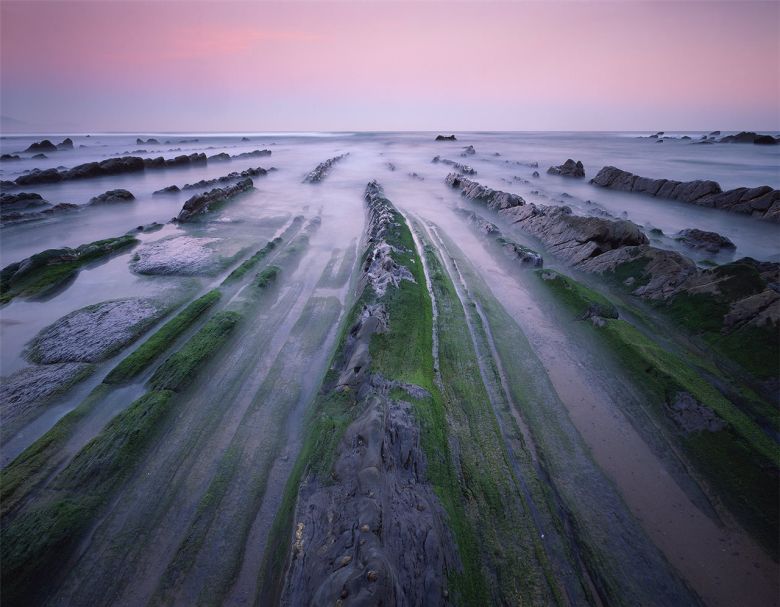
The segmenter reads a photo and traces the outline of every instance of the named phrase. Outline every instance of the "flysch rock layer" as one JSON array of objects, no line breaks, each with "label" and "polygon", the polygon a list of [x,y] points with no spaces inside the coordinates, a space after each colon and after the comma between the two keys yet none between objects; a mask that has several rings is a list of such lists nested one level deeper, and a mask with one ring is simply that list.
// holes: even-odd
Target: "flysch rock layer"
[{"label": "flysch rock layer", "polygon": [[762,186],[753,188],[741,187],[724,192],[716,181],[700,180],[685,182],[663,179],[655,179],[639,176],[612,166],[606,166],[589,182],[595,185],[615,190],[642,193],[657,197],[672,199],[701,206],[715,208],[750,215],[768,221],[780,223],[780,191],[767,186]]}]

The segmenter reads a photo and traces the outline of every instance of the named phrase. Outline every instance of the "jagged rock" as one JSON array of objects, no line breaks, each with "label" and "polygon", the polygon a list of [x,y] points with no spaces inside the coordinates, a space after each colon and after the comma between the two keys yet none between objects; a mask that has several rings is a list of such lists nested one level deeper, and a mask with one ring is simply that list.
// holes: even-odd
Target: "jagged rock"
[{"label": "jagged rock", "polygon": [[721,131],[720,130],[716,130],[709,133],[709,136],[719,136],[721,135]]},{"label": "jagged rock", "polygon": [[42,330],[28,345],[24,355],[28,361],[44,364],[67,362],[95,362],[106,359],[133,341],[165,313],[166,307],[161,302],[151,299],[129,298],[103,302],[85,307],[68,314]]},{"label": "jagged rock", "polygon": [[250,152],[246,152],[235,155],[230,158],[234,159],[239,159],[257,157],[261,157],[270,156],[273,151],[265,149],[263,150],[255,150]]},{"label": "jagged rock", "polygon": [[725,237],[714,232],[710,232],[697,229],[684,229],[677,234],[675,239],[689,247],[696,249],[703,249],[711,253],[717,253],[723,249],[734,249],[736,248],[732,241]]},{"label": "jagged rock", "polygon": [[234,184],[223,188],[215,188],[210,191],[200,194],[195,195],[186,201],[181,211],[176,219],[179,222],[186,222],[191,220],[197,215],[207,212],[210,206],[216,203],[224,201],[238,194],[253,188],[253,179],[246,177]]},{"label": "jagged rock", "polygon": [[654,179],[638,176],[611,166],[606,166],[589,182],[595,185],[617,190],[643,193],[653,196],[672,199],[707,207],[711,207],[752,215],[769,221],[780,222],[780,191],[767,186],[762,186],[755,188],[738,188],[724,192],[718,183],[710,180],[685,182],[662,179]]},{"label": "jagged rock", "polygon": [[123,189],[114,189],[106,192],[90,199],[88,205],[95,205],[110,204],[128,202],[135,200],[135,196],[127,190]]},{"label": "jagged rock", "polygon": [[21,160],[21,156],[14,154],[2,154],[2,156],[0,156],[0,161],[4,162],[8,161]]},{"label": "jagged rock", "polygon": [[474,145],[470,145],[465,147],[463,152],[460,155],[465,157],[470,155],[474,155],[476,152],[473,146]]},{"label": "jagged rock", "polygon": [[575,161],[572,159],[567,159],[562,165],[549,167],[547,171],[548,174],[563,176],[580,178],[585,176],[584,166],[581,161]]},{"label": "jagged rock", "polygon": [[444,136],[442,135],[436,135],[438,136],[434,139],[437,141],[455,141],[457,140],[455,136],[455,135]]},{"label": "jagged rock", "polygon": [[318,183],[328,174],[334,164],[341,160],[350,154],[346,153],[327,160],[321,163],[307,175],[302,182],[306,183]]},{"label": "jagged rock", "polygon": [[46,205],[48,203],[39,194],[31,192],[21,192],[16,194],[4,193],[0,194],[0,210],[4,211],[10,209],[17,210]]},{"label": "jagged rock", "polygon": [[504,216],[525,231],[537,237],[549,248],[552,253],[564,260],[576,265],[605,252],[629,246],[645,244],[649,241],[641,229],[630,221],[605,219],[600,217],[585,217],[573,215],[570,208],[565,206],[546,207],[539,205],[528,204],[524,206],[507,209],[499,212]]},{"label": "jagged rock", "polygon": [[525,205],[526,203],[524,199],[518,195],[508,193],[491,189],[456,173],[449,173],[445,179],[445,183],[454,188],[460,189],[463,196],[469,199],[479,201],[494,210],[500,210]]},{"label": "jagged rock", "polygon": [[57,150],[57,146],[47,139],[44,140],[37,142],[32,143],[24,152],[32,153],[35,152],[52,152]]},{"label": "jagged rock", "polygon": [[672,400],[666,403],[671,417],[679,426],[685,434],[705,431],[716,432],[725,428],[726,424],[713,410],[698,401],[688,392],[682,391],[677,393]]},{"label": "jagged rock", "polygon": [[166,187],[159,190],[153,192],[153,195],[170,194],[177,193],[182,190],[176,185],[171,185]]},{"label": "jagged rock", "polygon": [[249,142],[250,140],[250,138],[246,137],[242,137],[241,140],[241,142]]},{"label": "jagged rock", "polygon": [[185,184],[180,190],[198,189],[218,184],[226,183],[248,177],[265,176],[269,171],[261,167],[257,167],[255,168],[250,168],[240,172],[232,172],[226,175],[220,177],[207,180],[202,180],[192,184]]},{"label": "jagged rock", "polygon": [[145,145],[143,144],[152,145],[160,145],[160,143],[157,139],[153,138],[148,138],[145,142],[142,138],[137,138],[136,143],[138,145]]},{"label": "jagged rock", "polygon": [[43,153],[39,153],[32,156],[31,159],[47,159],[48,157],[44,154]]},{"label": "jagged rock", "polygon": [[72,139],[70,138],[65,138],[61,143],[57,144],[56,148],[59,150],[70,150],[74,149],[74,145]]}]

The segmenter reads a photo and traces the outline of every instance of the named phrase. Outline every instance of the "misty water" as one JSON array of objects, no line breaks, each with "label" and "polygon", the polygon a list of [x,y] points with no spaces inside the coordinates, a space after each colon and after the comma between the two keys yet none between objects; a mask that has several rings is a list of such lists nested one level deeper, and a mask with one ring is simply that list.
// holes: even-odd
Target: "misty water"
[{"label": "misty water", "polygon": [[[693,140],[650,140],[647,133],[457,133],[458,141],[436,142],[432,133],[176,133],[72,135],[75,150],[46,153],[47,158],[3,162],[0,177],[9,181],[34,168],[66,167],[123,155],[169,158],[194,152],[239,154],[268,148],[269,156],[24,187],[12,191],[35,191],[52,204],[67,202],[82,205],[80,210],[0,228],[0,265],[4,267],[46,249],[79,245],[118,236],[155,221],[165,225],[161,230],[137,233],[141,245],[83,268],[72,282],[43,299],[17,299],[0,309],[0,374],[7,376],[27,366],[25,347],[41,330],[72,311],[107,300],[130,297],[159,297],[178,307],[219,284],[240,261],[289,228],[295,216],[322,221],[271,308],[253,315],[251,324],[210,367],[211,374],[198,378],[189,407],[154,457],[159,467],[129,480],[117,505],[92,539],[95,549],[82,557],[66,577],[53,604],[86,604],[110,587],[117,604],[144,604],[160,589],[143,572],[167,563],[186,529],[175,508],[163,509],[147,497],[169,488],[183,511],[191,512],[215,470],[215,458],[236,436],[256,466],[272,466],[272,487],[252,514],[251,541],[262,546],[300,443],[301,417],[321,381],[337,338],[336,328],[351,304],[350,283],[326,287],[320,278],[328,265],[359,256],[365,227],[363,193],[368,181],[376,179],[399,210],[422,227],[426,237],[455,261],[462,260],[522,329],[589,452],[666,558],[708,603],[727,605],[749,584],[758,586],[756,605],[769,595],[777,566],[736,526],[720,527],[679,461],[619,409],[618,402],[631,400],[630,392],[604,365],[598,350],[571,338],[526,278],[507,269],[454,210],[473,207],[443,181],[452,167],[431,161],[436,156],[471,166],[480,184],[521,195],[526,201],[546,205],[569,205],[576,214],[629,219],[644,229],[656,247],[678,250],[698,262],[723,263],[744,257],[780,262],[779,226],[747,216],[639,194],[605,190],[587,183],[607,164],[647,177],[680,180],[713,179],[724,189],[768,185],[780,189],[780,146],[694,144],[703,133],[689,133]],[[189,224],[169,223],[189,197],[210,187],[154,196],[154,191],[260,166],[277,170],[254,178],[254,189],[223,205],[206,221]],[[116,363],[136,346],[131,345],[97,365],[97,372],[57,400],[0,448],[4,466],[73,409]],[[207,538],[189,577],[181,583],[177,601],[194,604],[217,565],[220,532],[230,532],[229,510]],[[133,271],[134,256],[146,246],[178,238],[165,254],[187,267],[205,254],[213,264],[203,272],[143,275]],[[66,447],[74,454],[143,389],[138,382],[115,392]],[[697,228],[727,236],[737,249],[715,255],[687,249],[672,238],[684,228]],[[260,556],[247,550],[225,603],[242,605],[253,592]],[[112,537],[140,528],[150,553],[133,552],[125,563],[111,552]],[[286,414],[283,432],[289,445],[283,457],[264,460],[266,435],[276,430],[274,407]],[[585,180],[547,175],[546,169],[570,158],[584,162]],[[134,193],[135,201],[88,207],[91,198],[118,187]],[[346,153],[321,184],[303,183],[303,179],[319,162]],[[538,241],[502,223],[512,238],[543,253],[546,268],[560,265]],[[0,139],[0,153],[19,153],[41,137],[9,136]],[[709,567],[689,564],[724,546],[750,559],[724,556]],[[121,584],[111,579],[112,567],[128,564],[127,577]],[[216,420],[206,414],[222,399],[231,405]],[[244,493],[236,493],[230,503],[240,513]],[[235,290],[225,306],[241,302],[242,290]],[[192,432],[201,432],[197,449],[188,447]],[[136,144],[136,137],[158,139],[160,144]],[[269,405],[253,413],[259,393]],[[183,237],[200,241],[201,249],[188,247]],[[249,418],[258,433],[241,432]],[[184,472],[170,473],[182,456]],[[317,333],[319,320],[328,329]]]}]

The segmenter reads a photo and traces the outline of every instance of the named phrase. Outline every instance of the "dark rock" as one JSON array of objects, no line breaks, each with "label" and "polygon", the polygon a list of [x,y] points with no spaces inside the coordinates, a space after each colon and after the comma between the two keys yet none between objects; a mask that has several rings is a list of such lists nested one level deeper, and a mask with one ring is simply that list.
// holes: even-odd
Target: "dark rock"
[{"label": "dark rock", "polygon": [[251,140],[247,137],[242,137],[241,140],[243,142],[248,142]]},{"label": "dark rock", "polygon": [[37,152],[52,152],[57,150],[57,148],[50,140],[46,139],[39,142],[32,143],[25,151],[30,153]]},{"label": "dark rock", "polygon": [[721,131],[720,130],[716,130],[709,133],[709,136],[713,136],[712,137],[721,135]]},{"label": "dark rock", "polygon": [[263,157],[272,155],[272,151],[267,149],[262,150],[255,150],[250,152],[246,152],[235,155],[230,158],[234,159],[239,159],[257,157]]},{"label": "dark rock", "polygon": [[581,161],[575,161],[572,159],[567,159],[562,165],[550,167],[547,171],[548,174],[580,178],[585,176],[584,166]]},{"label": "dark rock", "polygon": [[71,138],[66,138],[60,143],[56,146],[58,150],[73,150],[74,146],[73,142]]},{"label": "dark rock", "polygon": [[718,140],[721,143],[757,143],[773,145],[777,143],[771,135],[763,135],[753,132],[747,132],[743,131],[735,135],[730,135],[722,137]]},{"label": "dark rock", "polygon": [[180,188],[176,185],[171,185],[166,187],[159,190],[153,192],[153,195],[169,194],[181,192]]},{"label": "dark rock", "polygon": [[30,158],[33,159],[46,159],[48,158],[45,154],[41,153],[37,153]]},{"label": "dark rock", "polygon": [[439,156],[435,156],[432,161],[434,163],[441,163],[446,165],[451,166],[461,174],[470,175],[476,175],[477,171],[468,165],[465,165],[448,159],[444,159]]},{"label": "dark rock", "polygon": [[709,232],[696,229],[684,229],[678,233],[675,239],[685,245],[695,249],[702,249],[711,253],[717,253],[723,249],[736,249],[735,245],[727,238],[714,232]]},{"label": "dark rock", "polygon": [[318,165],[303,179],[303,183],[318,183],[331,171],[332,166],[349,155],[350,154],[346,153],[326,160]]},{"label": "dark rock", "polygon": [[0,156],[0,161],[4,162],[6,161],[21,160],[21,158],[19,155],[9,154],[2,154],[2,156]]},{"label": "dark rock", "polygon": [[456,173],[449,173],[445,179],[445,183],[460,190],[462,195],[469,199],[479,201],[494,210],[501,210],[524,205],[526,204],[525,200],[518,195],[508,193],[491,189]]},{"label": "dark rock", "polygon": [[474,155],[476,152],[473,146],[469,145],[470,146],[465,147],[463,152],[460,155],[465,157],[470,155]]},{"label": "dark rock", "polygon": [[137,138],[136,143],[138,145],[145,145],[143,144],[152,145],[160,145],[160,143],[157,139],[153,138],[148,138],[145,142],[142,138]]},{"label": "dark rock", "polygon": [[532,177],[537,178],[541,177],[538,171],[533,171],[532,176]]},{"label": "dark rock", "polygon": [[232,158],[231,157],[228,153],[223,152],[215,155],[209,156],[208,159],[209,162],[216,161],[228,161]]},{"label": "dark rock", "polygon": [[780,191],[767,186],[755,188],[738,188],[724,192],[718,183],[708,180],[704,181],[680,182],[671,180],[640,177],[629,172],[610,166],[604,168],[589,182],[595,185],[623,191],[639,192],[663,198],[668,198],[702,206],[717,208],[751,215],[769,221],[780,222]]},{"label": "dark rock", "polygon": [[114,189],[106,192],[90,199],[88,205],[96,205],[120,203],[133,201],[135,198],[133,194],[127,190],[123,189]]},{"label": "dark rock", "polygon": [[446,136],[440,135],[436,135],[438,136],[434,139],[437,141],[455,141],[457,140],[455,136],[453,135]]},{"label": "dark rock", "polygon": [[191,220],[198,215],[207,212],[210,206],[216,203],[224,201],[240,193],[247,191],[253,187],[253,182],[251,178],[247,177],[242,179],[238,183],[222,188],[216,188],[208,192],[196,195],[187,200],[184,205],[176,220],[183,223]]}]

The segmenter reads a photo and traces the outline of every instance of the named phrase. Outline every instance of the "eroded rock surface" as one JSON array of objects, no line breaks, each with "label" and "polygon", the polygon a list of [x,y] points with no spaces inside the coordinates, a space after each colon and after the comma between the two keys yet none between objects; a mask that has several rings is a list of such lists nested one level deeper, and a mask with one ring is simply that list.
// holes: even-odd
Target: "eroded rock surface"
[{"label": "eroded rock surface", "polygon": [[617,190],[642,193],[658,197],[672,199],[707,207],[711,207],[751,215],[769,221],[780,222],[780,191],[767,186],[751,188],[744,187],[723,191],[718,183],[710,180],[700,180],[688,182],[641,177],[612,166],[606,166],[589,182],[595,185]]},{"label": "eroded rock surface", "polygon": [[667,404],[671,416],[685,434],[704,431],[716,432],[725,428],[727,424],[708,407],[698,401],[689,392],[678,392]]},{"label": "eroded rock surface", "polygon": [[187,236],[179,236],[171,238],[165,238],[152,243],[141,246],[134,255],[130,265],[133,271],[140,274],[159,275],[176,275],[193,276],[213,273],[221,267],[221,261],[216,251],[212,245],[220,240],[215,238],[202,238]]},{"label": "eroded rock surface", "polygon": [[449,173],[445,179],[445,183],[460,190],[462,195],[468,199],[474,200],[485,204],[487,207],[497,211],[525,205],[526,203],[524,199],[518,195],[491,189],[456,173]]},{"label": "eroded rock surface", "polygon": [[441,158],[441,157],[437,155],[432,160],[433,163],[441,163],[446,165],[451,166],[457,171],[462,174],[467,175],[476,175],[477,171],[469,165],[462,164],[445,158]]},{"label": "eroded rock surface", "polygon": [[163,315],[167,308],[164,304],[156,300],[139,298],[129,298],[102,302],[73,311],[42,330],[27,346],[25,356],[29,361],[44,364],[68,362],[95,362],[106,359],[133,341]]}]

